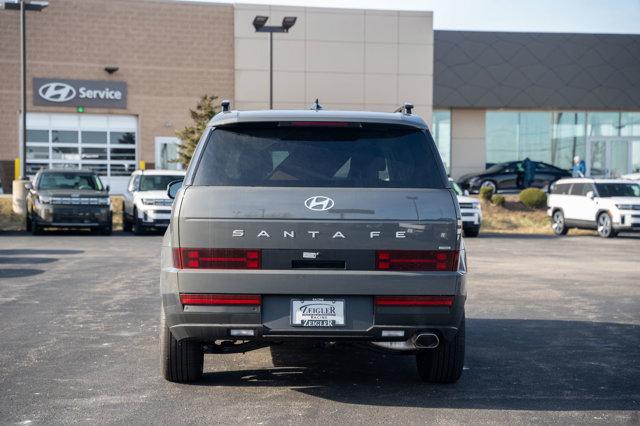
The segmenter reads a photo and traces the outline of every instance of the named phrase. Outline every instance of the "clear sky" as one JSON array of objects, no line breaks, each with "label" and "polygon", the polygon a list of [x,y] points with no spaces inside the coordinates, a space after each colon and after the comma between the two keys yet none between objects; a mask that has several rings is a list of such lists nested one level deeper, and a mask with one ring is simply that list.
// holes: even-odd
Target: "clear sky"
[{"label": "clear sky", "polygon": [[640,0],[251,0],[188,0],[192,1],[209,1],[221,3],[242,3],[329,7],[411,10],[430,10],[434,12],[434,29],[497,31],[560,32],[603,33],[629,33],[640,34]]}]

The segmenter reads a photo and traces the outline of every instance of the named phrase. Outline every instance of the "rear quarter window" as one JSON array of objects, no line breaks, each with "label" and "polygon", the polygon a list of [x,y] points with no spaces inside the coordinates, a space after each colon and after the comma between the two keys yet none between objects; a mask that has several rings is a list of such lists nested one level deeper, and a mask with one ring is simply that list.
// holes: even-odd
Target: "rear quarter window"
[{"label": "rear quarter window", "polygon": [[202,186],[330,187],[393,188],[444,188],[446,175],[429,133],[407,126],[398,126],[363,124],[356,123],[341,127],[293,126],[286,123],[261,123],[248,125],[227,126],[213,130],[210,134],[197,165],[192,184]]},{"label": "rear quarter window", "polygon": [[565,183],[555,183],[557,184],[553,184],[550,192],[553,194],[558,195],[565,195],[569,194],[569,190],[571,186],[571,184]]}]

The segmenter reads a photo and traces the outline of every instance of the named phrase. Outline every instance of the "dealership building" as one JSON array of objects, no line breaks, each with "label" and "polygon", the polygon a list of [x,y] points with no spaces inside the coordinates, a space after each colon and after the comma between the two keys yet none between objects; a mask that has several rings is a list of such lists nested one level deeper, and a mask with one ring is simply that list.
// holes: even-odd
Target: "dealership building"
[{"label": "dealership building", "polygon": [[[279,25],[285,16],[296,16],[296,23],[288,33],[275,33],[273,39],[273,108],[307,108],[317,97],[326,109],[391,111],[408,101],[429,125],[451,176],[483,170],[487,164],[529,158],[568,168],[574,155],[583,156],[589,169],[614,176],[640,169],[640,35],[552,34],[434,31],[432,12],[364,10],[181,2],[166,0],[54,0],[41,12],[27,12],[28,65],[27,86],[27,168],[29,175],[43,167],[92,168],[117,192],[123,191],[130,173],[137,168],[175,168],[176,132],[190,123],[190,111],[204,93],[231,100],[234,109],[261,109],[269,107],[269,36],[254,29],[255,16],[269,16],[268,24]],[[0,9],[0,145],[0,179],[5,192],[10,191],[20,147],[20,35],[19,12]]]}]

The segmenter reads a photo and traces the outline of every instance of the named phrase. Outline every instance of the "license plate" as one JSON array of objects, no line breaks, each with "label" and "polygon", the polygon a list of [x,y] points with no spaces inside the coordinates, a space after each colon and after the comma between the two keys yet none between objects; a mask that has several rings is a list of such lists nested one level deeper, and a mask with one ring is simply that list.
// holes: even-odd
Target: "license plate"
[{"label": "license plate", "polygon": [[308,327],[328,327],[345,326],[344,304],[344,300],[338,300],[317,298],[311,299],[293,299],[291,302],[291,323],[293,326]]}]

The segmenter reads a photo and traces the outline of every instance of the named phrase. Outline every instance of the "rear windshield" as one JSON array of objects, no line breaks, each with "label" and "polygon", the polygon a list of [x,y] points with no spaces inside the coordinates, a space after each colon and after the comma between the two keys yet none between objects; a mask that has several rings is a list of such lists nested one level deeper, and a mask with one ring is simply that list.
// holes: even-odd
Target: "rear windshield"
[{"label": "rear windshield", "polygon": [[428,144],[432,143],[424,131],[406,126],[352,125],[341,127],[308,127],[285,125],[275,123],[255,125],[219,128],[211,132],[194,175],[194,185],[215,186],[323,187],[404,188],[444,188],[444,179],[438,157],[433,155]]},{"label": "rear windshield", "polygon": [[167,187],[169,183],[176,180],[179,180],[183,177],[174,175],[142,175],[140,179],[139,190],[142,191],[158,191],[156,190],[166,191]]},{"label": "rear windshield", "polygon": [[38,189],[43,190],[61,190],[65,189],[74,190],[93,190],[102,191],[104,188],[100,179],[96,175],[68,173],[44,173],[40,178],[38,186]]}]

